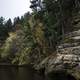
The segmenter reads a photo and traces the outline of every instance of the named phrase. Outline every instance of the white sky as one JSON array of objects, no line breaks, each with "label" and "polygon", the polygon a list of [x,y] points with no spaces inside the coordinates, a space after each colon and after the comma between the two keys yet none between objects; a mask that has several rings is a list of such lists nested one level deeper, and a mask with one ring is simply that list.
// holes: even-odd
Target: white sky
[{"label": "white sky", "polygon": [[0,16],[2,16],[6,19],[11,18],[12,19],[17,16],[21,16],[22,15],[28,11],[32,10],[29,8],[30,4],[30,0],[0,0]]}]

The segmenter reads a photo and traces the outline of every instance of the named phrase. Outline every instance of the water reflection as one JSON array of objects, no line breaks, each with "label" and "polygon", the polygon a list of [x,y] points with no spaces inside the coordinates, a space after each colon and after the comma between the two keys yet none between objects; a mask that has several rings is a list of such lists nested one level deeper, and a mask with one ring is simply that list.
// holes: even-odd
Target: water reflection
[{"label": "water reflection", "polygon": [[2,66],[1,64],[0,69],[0,80],[34,80],[34,70],[29,66],[19,66],[21,67],[17,66],[12,66],[14,65],[10,66],[12,65],[6,65],[8,66],[4,65]]}]

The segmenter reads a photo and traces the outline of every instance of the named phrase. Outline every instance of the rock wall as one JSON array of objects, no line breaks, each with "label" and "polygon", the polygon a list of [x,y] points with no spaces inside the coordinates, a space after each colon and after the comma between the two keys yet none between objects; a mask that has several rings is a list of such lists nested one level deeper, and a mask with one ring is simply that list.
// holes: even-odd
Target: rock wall
[{"label": "rock wall", "polygon": [[34,68],[38,70],[42,69],[46,69],[44,70],[45,74],[46,74],[56,71],[56,72],[65,70],[70,74],[74,76],[75,76],[76,79],[80,79],[80,12],[75,16],[73,18],[73,22],[72,20],[73,28],[74,30],[71,32],[67,34],[65,34],[64,39],[57,47],[57,49],[55,53],[57,54],[55,55],[54,53],[49,56],[43,60],[43,61],[33,67],[36,67]]}]

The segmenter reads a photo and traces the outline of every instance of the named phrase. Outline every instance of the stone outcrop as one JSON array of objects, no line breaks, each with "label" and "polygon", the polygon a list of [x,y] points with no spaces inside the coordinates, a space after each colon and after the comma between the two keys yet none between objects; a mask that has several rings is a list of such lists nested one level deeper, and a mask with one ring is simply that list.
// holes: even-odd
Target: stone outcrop
[{"label": "stone outcrop", "polygon": [[74,76],[79,79],[80,79],[79,74],[80,76],[80,69],[79,71],[80,65],[80,13],[78,16],[74,17],[74,22],[73,20],[74,25],[73,23],[74,30],[71,32],[65,35],[65,37],[63,43],[62,42],[59,46],[58,44],[56,54],[57,55],[53,54],[46,58],[40,63],[39,64],[34,66],[35,68],[39,70],[40,69],[45,68],[45,73],[49,73],[53,71],[66,70]]}]

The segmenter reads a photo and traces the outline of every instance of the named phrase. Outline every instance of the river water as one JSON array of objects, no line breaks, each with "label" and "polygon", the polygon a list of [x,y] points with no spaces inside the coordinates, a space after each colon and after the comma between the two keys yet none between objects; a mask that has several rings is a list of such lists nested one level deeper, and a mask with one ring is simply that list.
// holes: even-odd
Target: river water
[{"label": "river water", "polygon": [[[32,66],[10,66],[6,65],[8,66],[4,65],[2,66],[0,66],[0,80],[33,80],[37,80],[37,79],[36,79],[35,79],[36,75],[38,76],[38,78],[40,77],[34,72],[36,71],[30,67]],[[38,79],[39,80],[43,80],[42,79]]]},{"label": "river water", "polygon": [[28,65],[21,66],[13,65],[0,65],[0,80],[76,80],[74,77],[69,74],[67,74],[67,73],[63,71],[62,73],[62,71],[58,72],[60,71],[56,72],[53,72],[45,76],[42,71],[40,71],[41,73],[38,72],[33,69],[32,66]]}]

